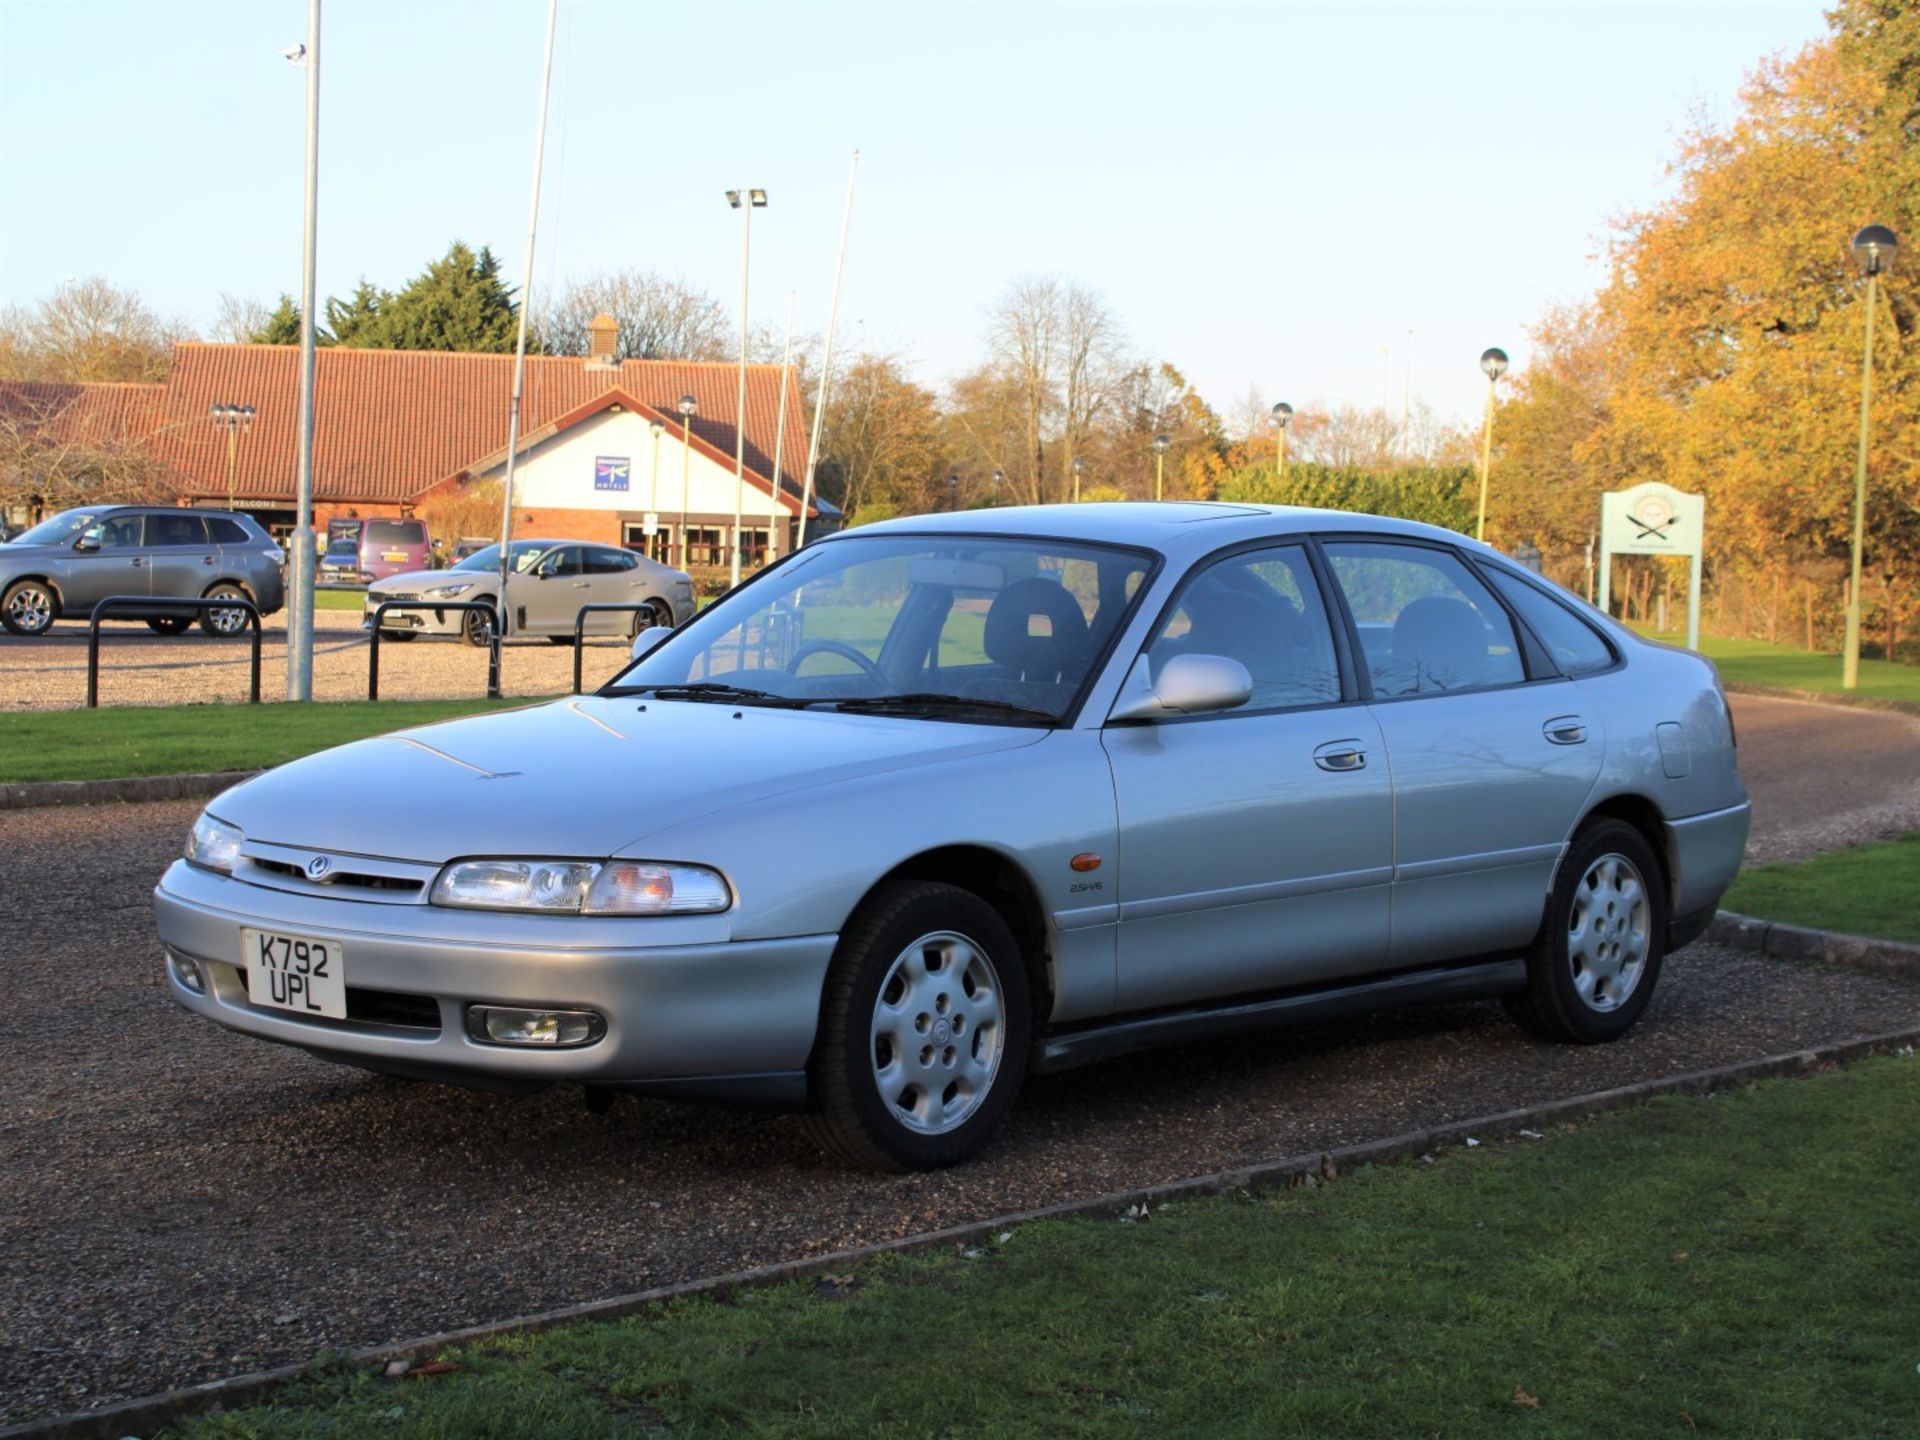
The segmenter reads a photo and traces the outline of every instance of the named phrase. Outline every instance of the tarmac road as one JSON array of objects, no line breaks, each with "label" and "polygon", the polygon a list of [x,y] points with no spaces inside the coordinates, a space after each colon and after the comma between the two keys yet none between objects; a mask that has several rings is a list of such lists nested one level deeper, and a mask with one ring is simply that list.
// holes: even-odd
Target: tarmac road
[{"label": "tarmac road", "polygon": [[1735,694],[1731,699],[1737,729],[1740,769],[1754,800],[1754,823],[1748,850],[1749,863],[1798,859],[1830,849],[1887,837],[1920,827],[1920,719],[1905,714]]}]

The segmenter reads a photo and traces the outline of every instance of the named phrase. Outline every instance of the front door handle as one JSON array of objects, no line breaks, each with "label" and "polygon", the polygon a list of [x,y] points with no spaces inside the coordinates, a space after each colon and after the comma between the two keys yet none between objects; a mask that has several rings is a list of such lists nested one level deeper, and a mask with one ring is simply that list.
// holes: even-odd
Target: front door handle
[{"label": "front door handle", "polygon": [[216,557],[212,555],[203,556],[203,564],[210,566],[216,564]]},{"label": "front door handle", "polygon": [[132,557],[129,562],[130,566],[134,568],[142,567],[145,563],[144,557]]},{"label": "front door handle", "polygon": [[1585,743],[1587,736],[1587,728],[1583,718],[1576,716],[1564,716],[1550,719],[1543,724],[1543,733],[1549,742],[1559,745],[1576,745]]},{"label": "front door handle", "polygon": [[1313,752],[1314,763],[1321,769],[1334,773],[1349,772],[1364,769],[1366,764],[1366,753],[1358,740],[1340,740],[1319,745]]}]

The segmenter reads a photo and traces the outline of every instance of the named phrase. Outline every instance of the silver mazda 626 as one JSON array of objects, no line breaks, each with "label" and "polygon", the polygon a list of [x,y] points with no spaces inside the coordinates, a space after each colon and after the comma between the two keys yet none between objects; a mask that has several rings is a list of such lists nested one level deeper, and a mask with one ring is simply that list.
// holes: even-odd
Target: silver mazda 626
[{"label": "silver mazda 626", "polygon": [[[807,546],[674,630],[643,631],[632,664],[596,694],[399,732],[281,766],[214,799],[155,896],[170,985],[179,1003],[230,1028],[378,1071],[514,1090],[552,1084],[803,1106],[823,1143],[854,1164],[895,1168],[955,1163],[980,1149],[1027,1077],[1145,1046],[1392,1004],[1496,996],[1542,1038],[1591,1043],[1621,1036],[1651,1001],[1664,955],[1700,933],[1739,866],[1750,819],[1728,706],[1711,666],[1695,655],[1647,643],[1489,548],[1433,527],[1338,513],[1173,502],[992,510],[875,524]],[[339,795],[381,796],[378,820]]]}]

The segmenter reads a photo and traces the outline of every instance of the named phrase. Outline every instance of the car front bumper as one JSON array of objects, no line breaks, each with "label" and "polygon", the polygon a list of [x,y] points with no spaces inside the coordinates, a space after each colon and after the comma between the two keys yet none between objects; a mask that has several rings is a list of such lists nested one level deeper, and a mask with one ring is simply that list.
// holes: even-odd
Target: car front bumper
[{"label": "car front bumper", "polygon": [[[528,1088],[556,1081],[746,1098],[793,1099],[813,1043],[825,974],[837,936],[819,935],[736,942],[726,938],[725,917],[601,918],[502,914],[310,897],[248,884],[176,861],[154,891],[157,928],[166,951],[198,962],[205,990],[196,993],[167,965],[168,985],[180,1005],[234,1030],[346,1062],[451,1081]],[[332,941],[339,949],[348,987],[349,1019],[306,1018],[252,1003],[248,996],[239,934],[243,925]],[[593,1010],[605,1020],[599,1040],[570,1049],[481,1043],[467,1033],[467,1008],[474,1004]],[[635,944],[636,935],[667,943]]]},{"label": "car front bumper", "polygon": [[[460,635],[470,611],[420,608],[416,609],[395,609],[382,618],[380,628],[383,634],[403,632],[443,636]],[[362,618],[362,629],[370,632],[373,628],[373,615],[380,601],[371,597]]]}]

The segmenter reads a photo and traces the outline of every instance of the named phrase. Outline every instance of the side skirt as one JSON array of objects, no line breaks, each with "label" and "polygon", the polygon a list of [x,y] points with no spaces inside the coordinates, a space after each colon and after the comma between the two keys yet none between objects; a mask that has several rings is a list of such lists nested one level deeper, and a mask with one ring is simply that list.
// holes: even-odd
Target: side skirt
[{"label": "side skirt", "polygon": [[1525,986],[1526,962],[1518,957],[1394,974],[1345,985],[1126,1018],[1053,1033],[1043,1039],[1032,1072],[1053,1073],[1139,1050],[1293,1023],[1351,1015],[1390,1007],[1485,998],[1517,992]]}]

